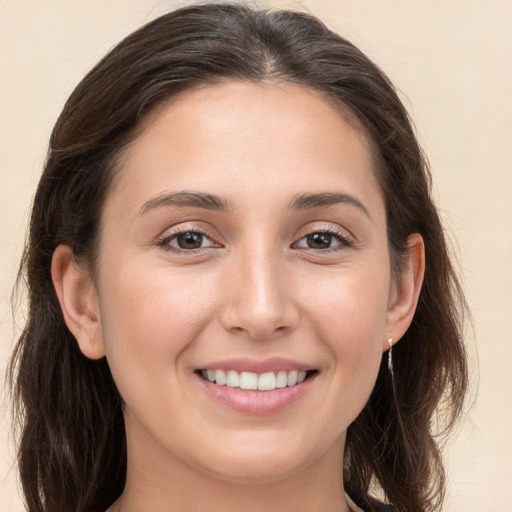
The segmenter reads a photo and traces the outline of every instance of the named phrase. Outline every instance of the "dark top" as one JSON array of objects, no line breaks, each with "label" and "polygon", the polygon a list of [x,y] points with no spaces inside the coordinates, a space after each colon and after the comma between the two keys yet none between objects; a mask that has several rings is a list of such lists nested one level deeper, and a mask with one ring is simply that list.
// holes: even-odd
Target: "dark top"
[{"label": "dark top", "polygon": [[379,504],[376,505],[376,508],[374,508],[375,512],[396,512],[396,510],[394,506],[379,503]]},{"label": "dark top", "polygon": [[375,500],[371,499],[369,500],[373,508],[374,512],[396,512],[396,508],[391,505],[381,503]]}]

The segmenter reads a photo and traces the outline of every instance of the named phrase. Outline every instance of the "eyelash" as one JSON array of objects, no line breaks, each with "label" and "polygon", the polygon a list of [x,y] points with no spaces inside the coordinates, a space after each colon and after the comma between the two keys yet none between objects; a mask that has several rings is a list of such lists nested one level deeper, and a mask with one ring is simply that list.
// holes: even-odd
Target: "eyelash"
[{"label": "eyelash", "polygon": [[[157,246],[167,251],[171,251],[179,253],[190,253],[194,254],[208,249],[221,247],[221,245],[214,241],[213,238],[203,231],[193,228],[189,229],[185,228],[170,235],[166,235],[157,241]],[[312,235],[319,234],[329,235],[337,241],[339,245],[322,249],[318,249],[307,247],[297,248],[303,250],[326,253],[353,247],[353,239],[346,234],[343,230],[330,227],[328,228],[313,230],[309,232],[291,245],[293,247],[303,240]],[[208,247],[202,247],[190,249],[185,249],[171,246],[170,243],[178,237],[187,233],[199,235],[205,239],[210,240],[212,245]]]},{"label": "eyelash", "polygon": [[[172,235],[166,235],[157,241],[157,246],[158,246],[167,251],[172,251],[178,253],[190,253],[194,254],[209,248],[214,247],[222,247],[216,242],[215,242],[211,236],[200,230],[192,228],[185,228],[170,234]],[[187,233],[199,235],[204,239],[210,240],[213,246],[204,248],[204,247],[190,249],[186,249],[170,246],[171,242],[181,235],[186,235]]]},{"label": "eyelash", "polygon": [[305,239],[309,236],[317,234],[321,234],[328,235],[335,239],[339,244],[339,246],[330,247],[323,249],[317,249],[305,247],[301,249],[317,252],[321,252],[323,253],[336,251],[345,249],[353,247],[354,240],[343,230],[331,227],[326,228],[313,230],[308,233],[302,237],[296,242],[291,246],[297,245],[301,241]]}]

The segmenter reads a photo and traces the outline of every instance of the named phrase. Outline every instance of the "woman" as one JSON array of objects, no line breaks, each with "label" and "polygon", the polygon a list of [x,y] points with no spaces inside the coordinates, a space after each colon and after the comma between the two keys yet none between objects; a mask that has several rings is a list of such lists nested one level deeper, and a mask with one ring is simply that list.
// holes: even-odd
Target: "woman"
[{"label": "woman", "polygon": [[357,49],[309,15],[278,11],[258,11],[234,4],[187,7],[158,18],[121,42],[88,74],[71,95],[53,131],[47,162],[35,197],[29,238],[20,276],[27,276],[30,315],[11,364],[21,428],[18,466],[29,511],[159,511],[216,510],[429,511],[441,508],[444,489],[443,466],[432,426],[442,400],[446,430],[460,414],[467,379],[461,327],[465,303],[449,259],[441,224],[429,192],[429,172],[404,108],[386,76]]}]

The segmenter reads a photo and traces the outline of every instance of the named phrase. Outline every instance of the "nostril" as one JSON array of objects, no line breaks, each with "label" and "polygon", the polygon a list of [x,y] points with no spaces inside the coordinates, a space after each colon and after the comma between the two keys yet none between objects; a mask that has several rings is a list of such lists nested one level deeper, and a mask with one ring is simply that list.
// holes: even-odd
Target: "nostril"
[{"label": "nostril", "polygon": [[231,296],[227,297],[222,306],[219,318],[223,328],[233,334],[241,335],[242,334],[255,340],[263,340],[272,339],[277,335],[282,335],[294,329],[300,323],[300,316],[293,297],[279,293],[274,283],[271,287],[267,278],[262,278],[255,284],[248,283],[240,285]]}]

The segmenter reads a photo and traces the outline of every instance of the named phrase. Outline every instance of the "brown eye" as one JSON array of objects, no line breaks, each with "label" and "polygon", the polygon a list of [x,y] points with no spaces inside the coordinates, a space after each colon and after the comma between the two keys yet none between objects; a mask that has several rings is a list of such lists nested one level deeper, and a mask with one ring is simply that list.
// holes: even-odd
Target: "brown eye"
[{"label": "brown eye", "polygon": [[345,233],[339,232],[331,232],[329,229],[324,231],[315,231],[308,234],[293,244],[293,248],[314,250],[321,251],[333,250],[347,248],[352,246],[352,241]]},{"label": "brown eye", "polygon": [[164,237],[158,242],[158,246],[167,251],[172,251],[184,254],[188,252],[199,251],[210,249],[220,248],[223,247],[207,235],[201,231],[197,231],[185,228],[181,231],[175,231],[174,233]]},{"label": "brown eye", "polygon": [[179,248],[184,249],[196,249],[201,247],[203,239],[203,235],[199,233],[195,232],[186,232],[180,234],[176,236],[176,241]]},{"label": "brown eye", "polygon": [[333,236],[331,234],[323,232],[319,232],[310,234],[306,237],[307,247],[314,249],[325,249],[331,247],[332,241]]},{"label": "brown eye", "polygon": [[187,251],[217,247],[217,244],[211,240],[208,236],[200,232],[194,231],[182,231],[166,238],[159,243],[159,245],[168,250]]}]

